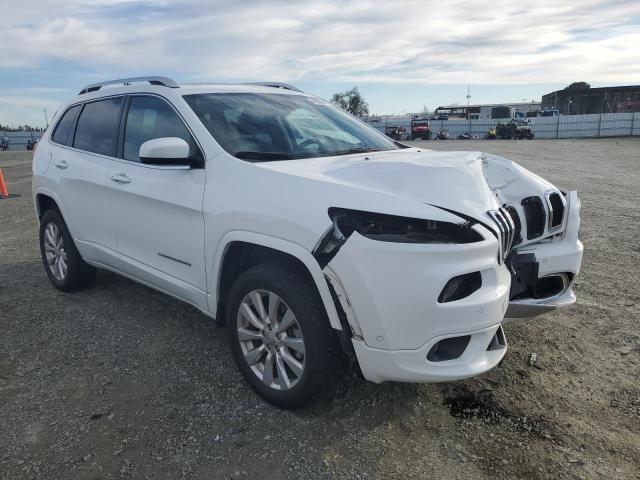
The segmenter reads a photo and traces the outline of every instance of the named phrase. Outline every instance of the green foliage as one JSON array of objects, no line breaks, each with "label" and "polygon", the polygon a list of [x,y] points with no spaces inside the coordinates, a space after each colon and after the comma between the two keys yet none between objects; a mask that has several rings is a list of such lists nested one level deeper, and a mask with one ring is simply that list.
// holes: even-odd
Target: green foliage
[{"label": "green foliage", "polygon": [[334,94],[331,99],[331,103],[341,108],[358,117],[365,116],[369,114],[368,104],[361,95],[357,87],[354,86],[351,90]]},{"label": "green foliage", "polygon": [[589,84],[585,82],[573,82],[568,86],[564,89],[567,90],[572,91],[587,90],[591,88]]}]

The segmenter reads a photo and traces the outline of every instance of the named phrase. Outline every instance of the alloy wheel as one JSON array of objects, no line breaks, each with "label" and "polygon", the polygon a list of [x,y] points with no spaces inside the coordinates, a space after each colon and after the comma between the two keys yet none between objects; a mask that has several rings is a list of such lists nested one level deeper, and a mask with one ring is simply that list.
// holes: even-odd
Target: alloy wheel
[{"label": "alloy wheel", "polygon": [[303,375],[305,364],[305,347],[302,332],[294,313],[282,299],[274,293],[266,290],[254,290],[245,295],[240,305],[237,316],[237,332],[241,350],[245,360],[253,372],[265,385],[277,390],[288,390],[295,386]]},{"label": "alloy wheel", "polygon": [[65,249],[64,240],[61,230],[55,223],[48,223],[44,231],[44,247],[46,259],[50,269],[50,271],[56,280],[62,281],[66,278],[68,269],[67,256]]}]

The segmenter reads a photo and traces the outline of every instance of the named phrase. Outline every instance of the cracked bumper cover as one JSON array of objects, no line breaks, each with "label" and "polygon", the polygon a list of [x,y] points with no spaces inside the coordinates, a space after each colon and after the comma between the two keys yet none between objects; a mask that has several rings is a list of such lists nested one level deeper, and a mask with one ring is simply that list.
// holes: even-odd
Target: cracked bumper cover
[{"label": "cracked bumper cover", "polygon": [[464,332],[472,337],[462,356],[454,360],[439,362],[430,362],[427,358],[428,352],[435,343],[448,336],[438,337],[431,340],[424,346],[415,350],[383,350],[370,348],[362,341],[353,339],[354,347],[363,376],[368,380],[377,383],[381,383],[385,381],[396,381],[418,383],[433,383],[460,380],[481,374],[495,367],[502,359],[507,352],[506,343],[502,348],[495,350],[487,350],[488,346],[501,325],[497,324],[491,327],[471,332]]},{"label": "cracked bumper cover", "polygon": [[[507,268],[497,260],[498,244],[494,236],[481,226],[475,226],[486,240],[481,242],[466,244],[409,244],[374,241],[354,233],[327,266],[325,271],[342,305],[354,335],[352,342],[365,379],[376,382],[391,381],[424,382],[452,381],[477,375],[495,367],[506,353],[506,344],[499,349],[488,351],[487,347],[499,328],[507,308],[511,277]],[[451,278],[471,272],[481,272],[482,286],[466,298],[446,303],[437,303],[438,295]],[[428,361],[426,357],[432,346],[443,338],[470,335],[469,343],[461,356],[455,359],[437,362]]]}]

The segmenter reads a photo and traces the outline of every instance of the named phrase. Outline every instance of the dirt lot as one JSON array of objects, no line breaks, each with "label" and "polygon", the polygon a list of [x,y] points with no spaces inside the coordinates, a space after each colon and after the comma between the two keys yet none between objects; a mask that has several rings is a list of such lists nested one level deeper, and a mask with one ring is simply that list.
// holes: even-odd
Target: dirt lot
[{"label": "dirt lot", "polygon": [[[354,377],[337,378],[335,392],[309,408],[294,412],[281,411],[264,403],[244,385],[227,349],[225,332],[192,308],[106,271],[99,273],[97,287],[71,296],[55,290],[46,278],[39,256],[36,225],[30,194],[30,154],[0,152],[0,164],[14,197],[0,201],[0,479],[189,478],[399,479],[414,478],[466,479],[523,478],[640,478],[640,208],[640,139],[569,141],[482,141],[416,142],[421,146],[439,149],[479,149],[512,158],[562,187],[579,190],[583,207],[582,238],[585,244],[585,262],[577,283],[578,304],[567,310],[506,326],[510,349],[502,366],[479,378],[452,384],[425,385],[371,384]],[[538,354],[538,367],[527,364],[532,351]]]}]

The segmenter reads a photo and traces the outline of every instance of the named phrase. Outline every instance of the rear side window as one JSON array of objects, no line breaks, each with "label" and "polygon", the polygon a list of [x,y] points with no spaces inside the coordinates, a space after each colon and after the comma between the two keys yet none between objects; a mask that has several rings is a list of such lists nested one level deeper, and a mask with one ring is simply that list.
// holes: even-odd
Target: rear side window
[{"label": "rear side window", "polygon": [[141,145],[148,140],[166,137],[177,137],[183,139],[189,144],[192,158],[199,158],[199,151],[190,133],[181,119],[169,104],[160,98],[149,96],[135,96],[131,99],[126,121],[123,154],[124,159],[132,161],[139,161],[139,150]]},{"label": "rear side window", "polygon": [[67,110],[63,115],[61,119],[58,123],[56,128],[52,136],[52,141],[62,145],[66,145],[73,127],[74,122],[77,114],[81,106],[77,105]]},{"label": "rear side window", "polygon": [[123,97],[119,97],[96,101],[85,104],[78,120],[73,146],[79,149],[110,156],[115,156],[116,152],[118,129],[121,112]]}]

